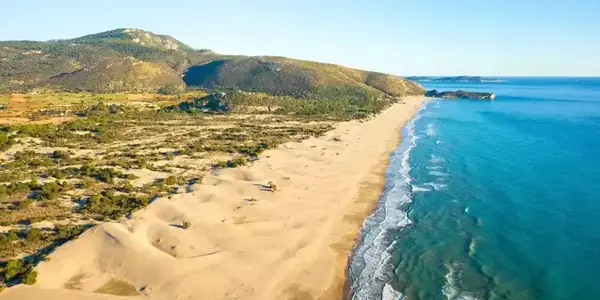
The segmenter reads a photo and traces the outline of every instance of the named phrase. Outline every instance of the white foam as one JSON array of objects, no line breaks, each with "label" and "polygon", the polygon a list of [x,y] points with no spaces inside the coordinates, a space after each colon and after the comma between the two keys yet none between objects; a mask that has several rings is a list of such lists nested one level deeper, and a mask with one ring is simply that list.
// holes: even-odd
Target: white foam
[{"label": "white foam", "polygon": [[413,185],[412,186],[412,191],[413,193],[418,192],[426,192],[431,191],[431,189],[427,189],[429,188]]},{"label": "white foam", "polygon": [[432,170],[434,171],[430,171],[427,173],[433,176],[444,177],[445,177],[449,175],[449,174],[444,172],[438,171]]},{"label": "white foam", "polygon": [[[385,190],[377,204],[373,214],[365,219],[358,242],[351,255],[348,270],[348,276],[351,283],[351,299],[355,300],[386,299],[401,299],[402,294],[394,290],[388,283],[394,275],[394,267],[391,262],[392,254],[396,243],[390,233],[410,224],[406,211],[402,210],[402,206],[412,201],[411,194],[419,188],[411,186],[410,167],[410,155],[412,150],[417,144],[418,137],[415,132],[415,122],[421,118],[423,110],[427,107],[427,102],[416,116],[406,126],[403,131],[404,138],[400,145],[392,155],[388,171]],[[391,170],[400,170],[395,173]]]},{"label": "white foam", "polygon": [[427,124],[426,127],[426,135],[430,137],[432,137],[436,135],[436,132],[433,124]]},{"label": "white foam", "polygon": [[458,274],[456,273],[455,266],[451,264],[447,264],[448,272],[445,276],[445,283],[442,288],[441,293],[449,300],[477,300],[479,299],[471,295],[467,292],[461,291],[458,288],[456,283]]},{"label": "white foam", "polygon": [[447,186],[446,184],[437,182],[428,182],[423,185],[426,185],[430,186],[435,190],[442,190],[446,188]]},{"label": "white foam", "polygon": [[426,166],[426,169],[431,170],[438,170],[442,168],[442,166],[438,165],[430,165]]},{"label": "white foam", "polygon": [[431,157],[430,158],[429,162],[434,164],[438,164],[446,161],[445,160],[445,159],[441,157],[437,156],[433,154],[429,156]]},{"label": "white foam", "polygon": [[403,300],[404,298],[403,294],[402,293],[395,290],[390,284],[386,283],[384,286],[382,293],[382,300]]}]

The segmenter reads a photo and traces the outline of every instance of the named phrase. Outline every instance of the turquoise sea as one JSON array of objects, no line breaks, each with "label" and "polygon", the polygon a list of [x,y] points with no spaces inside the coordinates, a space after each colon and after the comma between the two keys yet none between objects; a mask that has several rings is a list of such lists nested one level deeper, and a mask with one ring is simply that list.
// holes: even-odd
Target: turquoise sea
[{"label": "turquoise sea", "polygon": [[353,252],[348,270],[353,299],[600,299],[600,78],[502,78],[503,82],[475,83],[422,83],[427,89],[483,91],[496,93],[495,101],[469,100],[433,100],[427,103],[403,130],[403,140],[391,157],[385,189],[373,214],[365,220],[358,245]]}]

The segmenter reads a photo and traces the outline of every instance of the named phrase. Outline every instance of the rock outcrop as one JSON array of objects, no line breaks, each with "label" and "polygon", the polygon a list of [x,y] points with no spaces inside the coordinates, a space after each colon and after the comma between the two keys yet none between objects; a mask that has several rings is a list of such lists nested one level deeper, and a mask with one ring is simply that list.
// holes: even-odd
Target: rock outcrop
[{"label": "rock outcrop", "polygon": [[476,92],[470,92],[462,90],[452,91],[445,91],[441,92],[437,90],[430,90],[425,93],[425,96],[430,97],[436,98],[459,99],[475,99],[488,100],[492,100],[496,97],[494,93]]}]

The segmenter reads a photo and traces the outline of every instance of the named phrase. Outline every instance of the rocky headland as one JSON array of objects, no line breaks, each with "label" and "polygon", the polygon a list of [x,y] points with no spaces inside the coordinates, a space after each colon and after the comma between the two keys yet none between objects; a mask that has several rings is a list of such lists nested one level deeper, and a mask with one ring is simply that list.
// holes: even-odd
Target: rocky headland
[{"label": "rocky headland", "polygon": [[488,100],[492,100],[496,97],[494,93],[480,92],[470,92],[462,90],[452,91],[446,91],[430,90],[425,93],[425,96],[430,97],[436,98],[457,99],[475,99]]}]

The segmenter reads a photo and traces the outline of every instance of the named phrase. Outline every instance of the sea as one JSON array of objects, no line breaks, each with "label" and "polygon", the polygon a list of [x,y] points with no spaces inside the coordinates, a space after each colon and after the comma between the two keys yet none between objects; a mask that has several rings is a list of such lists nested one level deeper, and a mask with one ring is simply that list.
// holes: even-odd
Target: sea
[{"label": "sea", "polygon": [[364,222],[358,243],[351,255],[348,269],[349,299],[542,299],[546,300],[581,299],[600,299],[600,78],[526,78],[508,77],[494,82],[472,83],[447,83],[421,82],[426,89],[479,91],[496,93],[494,101],[433,99],[427,102],[402,131],[402,142],[392,154],[386,175],[386,185],[375,210]]}]

